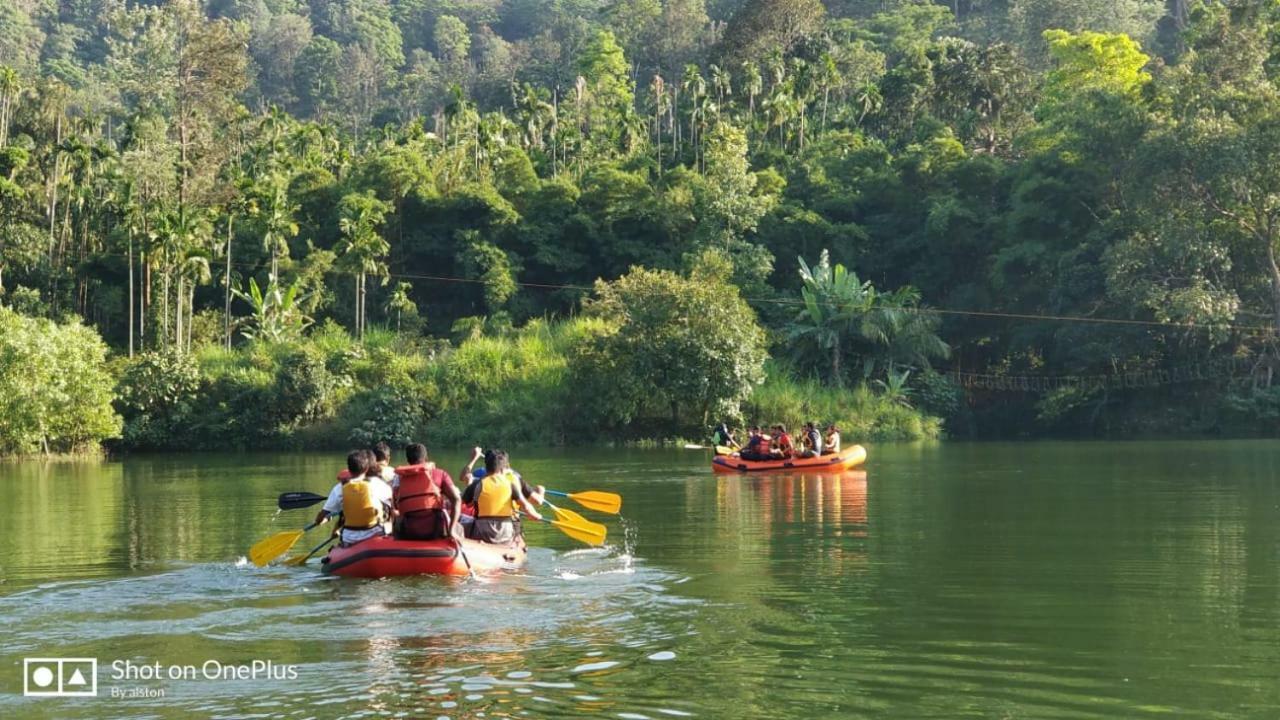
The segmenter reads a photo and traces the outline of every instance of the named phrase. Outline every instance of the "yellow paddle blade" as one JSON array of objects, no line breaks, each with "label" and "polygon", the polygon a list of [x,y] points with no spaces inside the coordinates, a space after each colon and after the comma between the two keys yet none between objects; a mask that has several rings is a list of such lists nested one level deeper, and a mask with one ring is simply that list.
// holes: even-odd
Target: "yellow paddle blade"
[{"label": "yellow paddle blade", "polygon": [[570,537],[590,545],[603,545],[606,539],[606,528],[600,524],[595,527],[574,524],[557,520],[553,520],[548,522]]},{"label": "yellow paddle blade", "polygon": [[734,452],[732,448],[725,446],[721,445],[717,445],[715,448],[715,453],[718,455],[729,455]]},{"label": "yellow paddle blade", "polygon": [[599,512],[611,514],[616,514],[620,512],[622,500],[619,494],[593,490],[569,494],[568,497],[585,508]]},{"label": "yellow paddle blade", "polygon": [[250,548],[248,556],[251,562],[260,567],[269,563],[290,550],[305,533],[301,530],[295,530],[281,532],[259,542]]},{"label": "yellow paddle blade", "polygon": [[283,564],[287,566],[295,566],[305,564],[308,559],[310,559],[311,555],[299,555],[287,559]]},{"label": "yellow paddle blade", "polygon": [[557,516],[558,520],[574,526],[585,528],[593,532],[597,532],[601,534],[605,533],[605,526],[601,524],[587,519],[574,511],[563,509],[555,506],[551,506]]}]

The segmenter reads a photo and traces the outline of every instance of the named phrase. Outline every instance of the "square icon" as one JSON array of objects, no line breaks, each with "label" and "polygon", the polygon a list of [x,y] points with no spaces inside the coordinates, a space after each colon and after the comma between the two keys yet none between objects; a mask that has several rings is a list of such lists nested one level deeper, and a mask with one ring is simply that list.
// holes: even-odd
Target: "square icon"
[{"label": "square icon", "polygon": [[38,697],[91,697],[97,695],[97,658],[24,658],[24,695]]}]

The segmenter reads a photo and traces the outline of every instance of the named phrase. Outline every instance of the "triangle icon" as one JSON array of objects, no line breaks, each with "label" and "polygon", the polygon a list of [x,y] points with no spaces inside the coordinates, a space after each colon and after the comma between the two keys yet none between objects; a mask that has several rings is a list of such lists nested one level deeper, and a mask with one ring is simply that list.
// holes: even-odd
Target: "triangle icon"
[{"label": "triangle icon", "polygon": [[79,685],[86,685],[87,682],[80,669],[76,669],[71,678],[65,683],[72,686]]}]

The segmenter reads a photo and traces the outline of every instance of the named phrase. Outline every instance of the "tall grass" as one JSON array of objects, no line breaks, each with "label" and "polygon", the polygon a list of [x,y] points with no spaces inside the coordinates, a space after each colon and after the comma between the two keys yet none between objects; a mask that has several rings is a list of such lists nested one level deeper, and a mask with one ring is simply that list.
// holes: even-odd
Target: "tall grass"
[{"label": "tall grass", "polygon": [[770,363],[765,383],[757,388],[744,407],[744,417],[748,424],[770,425],[780,423],[793,432],[806,422],[812,421],[823,426],[833,422],[839,427],[844,442],[932,439],[942,436],[942,421],[878,394],[863,386],[850,389],[835,389],[811,380],[796,379],[782,366]]}]

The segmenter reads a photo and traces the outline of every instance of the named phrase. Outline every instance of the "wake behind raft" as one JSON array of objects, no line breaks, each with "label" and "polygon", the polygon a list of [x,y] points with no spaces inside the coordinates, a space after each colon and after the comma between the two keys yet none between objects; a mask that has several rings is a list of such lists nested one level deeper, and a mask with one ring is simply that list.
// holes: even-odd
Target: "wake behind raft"
[{"label": "wake behind raft", "polygon": [[324,574],[347,577],[370,578],[394,577],[427,574],[465,576],[471,574],[466,561],[476,573],[481,573],[518,569],[526,563],[527,549],[522,539],[511,545],[498,545],[470,540],[439,539],[426,541],[403,540],[382,536],[362,541],[350,546],[332,549],[322,561],[321,569]]}]

